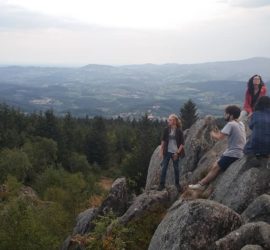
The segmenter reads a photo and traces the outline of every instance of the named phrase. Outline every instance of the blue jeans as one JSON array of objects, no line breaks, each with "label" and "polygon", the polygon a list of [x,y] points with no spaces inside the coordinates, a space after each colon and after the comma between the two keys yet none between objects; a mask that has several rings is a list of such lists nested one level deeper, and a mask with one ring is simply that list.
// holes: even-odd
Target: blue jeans
[{"label": "blue jeans", "polygon": [[173,162],[173,163],[175,178],[175,185],[179,185],[179,158],[176,159],[178,160],[174,160],[173,157],[174,154],[169,152],[167,152],[164,156],[162,163],[161,162],[162,168],[161,177],[160,181],[160,185],[163,186],[165,185],[166,173],[167,173],[168,165],[171,158]]}]

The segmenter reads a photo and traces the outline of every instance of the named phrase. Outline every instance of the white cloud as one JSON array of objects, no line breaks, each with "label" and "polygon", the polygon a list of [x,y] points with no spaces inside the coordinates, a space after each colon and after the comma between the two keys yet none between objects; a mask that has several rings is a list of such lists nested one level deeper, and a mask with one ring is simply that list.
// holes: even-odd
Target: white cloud
[{"label": "white cloud", "polygon": [[[78,8],[74,8],[73,16],[67,13],[73,5],[71,1],[64,2],[57,0],[55,4],[54,13],[49,13],[50,0],[44,1],[35,0],[31,6],[31,1],[22,0],[20,7],[11,4],[16,2],[8,0],[3,5],[7,8],[0,8],[0,59],[0,63],[19,64],[23,63],[32,64],[38,63],[69,64],[85,64],[89,63],[112,64],[155,63],[188,63],[212,61],[240,59],[257,56],[270,57],[270,35],[268,29],[268,23],[270,19],[270,5],[259,8],[242,8],[230,7],[229,2],[208,0],[204,8],[208,7],[208,12],[204,12],[201,3],[205,1],[166,1],[167,5],[164,5],[165,1],[157,0],[155,6],[153,1],[144,1],[138,0],[138,5],[133,5],[126,7],[125,1],[86,1],[90,3],[85,11],[93,19],[84,21],[84,11],[80,21],[74,19],[76,14],[83,6],[83,0],[77,0]],[[124,15],[123,9],[113,12],[116,8],[132,8]],[[200,11],[204,13],[196,18],[191,17]],[[144,8],[141,12],[137,7],[144,3]],[[60,2],[63,10],[60,15],[56,10],[60,9]],[[194,6],[194,10],[185,14],[185,11],[192,9],[191,2]],[[44,10],[42,14],[38,13],[37,7]],[[94,8],[90,9],[90,4],[96,3]],[[206,13],[213,13],[209,18]],[[116,5],[123,2],[124,6]],[[107,18],[106,13],[112,12]],[[181,2],[183,9],[181,7],[177,2]],[[132,10],[134,6],[134,13],[130,14]],[[95,16],[101,18],[96,20]],[[25,3],[29,3],[28,8]],[[39,7],[38,3],[43,3]],[[181,18],[177,16],[183,14]]]},{"label": "white cloud", "polygon": [[231,6],[235,6],[249,8],[254,8],[270,5],[270,1],[268,0],[229,0],[227,1]]},{"label": "white cloud", "polygon": [[114,27],[122,27],[146,29],[164,29],[181,27],[189,23],[195,23],[199,21],[208,20],[216,16],[220,13],[220,5],[214,0],[188,0],[145,0],[113,0],[79,0],[75,1],[59,0],[9,0],[8,3],[25,8],[29,10],[49,15],[61,17],[67,17],[79,20],[86,23],[90,24]]}]

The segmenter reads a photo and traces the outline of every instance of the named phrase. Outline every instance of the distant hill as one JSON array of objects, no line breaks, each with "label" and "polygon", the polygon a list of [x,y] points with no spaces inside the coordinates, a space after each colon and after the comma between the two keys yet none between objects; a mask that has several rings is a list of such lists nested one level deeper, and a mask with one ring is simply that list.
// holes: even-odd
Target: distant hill
[{"label": "distant hill", "polygon": [[115,66],[90,64],[80,68],[35,67],[24,67],[18,66],[0,67],[0,101],[20,107],[25,111],[42,110],[53,108],[59,114],[69,111],[78,116],[90,115],[116,116],[139,116],[145,113],[149,113],[159,117],[165,116],[171,112],[178,112],[180,107],[188,98],[192,98],[198,106],[199,110],[202,115],[209,113],[220,114],[225,104],[234,103],[241,105],[247,80],[252,75],[257,73],[261,75],[265,81],[270,81],[270,58],[252,58],[246,60],[222,62],[215,62],[196,64],[166,64],[160,65],[150,64]]}]

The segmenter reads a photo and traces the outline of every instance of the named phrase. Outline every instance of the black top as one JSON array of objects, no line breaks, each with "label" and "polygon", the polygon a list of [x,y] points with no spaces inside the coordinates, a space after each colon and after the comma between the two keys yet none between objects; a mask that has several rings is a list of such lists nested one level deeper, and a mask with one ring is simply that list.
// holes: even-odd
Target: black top
[{"label": "black top", "polygon": [[[163,132],[162,138],[163,139],[161,140],[165,142],[164,147],[163,155],[164,153],[164,156],[167,152],[168,148],[169,138],[170,128],[168,127],[166,127]],[[184,145],[184,138],[182,130],[180,128],[176,128],[175,135],[177,146],[179,148],[181,144]],[[182,153],[184,153],[183,149],[180,154],[181,157]]]}]

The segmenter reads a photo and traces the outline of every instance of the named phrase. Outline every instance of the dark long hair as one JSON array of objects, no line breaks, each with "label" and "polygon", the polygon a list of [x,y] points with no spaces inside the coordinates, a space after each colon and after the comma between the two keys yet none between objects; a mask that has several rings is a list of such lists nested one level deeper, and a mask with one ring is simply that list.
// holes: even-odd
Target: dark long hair
[{"label": "dark long hair", "polygon": [[270,97],[268,96],[261,96],[258,100],[255,106],[255,111],[262,111],[266,109],[270,109]]},{"label": "dark long hair", "polygon": [[252,76],[249,80],[247,84],[248,90],[251,96],[254,95],[254,88],[253,81],[254,77],[258,77],[260,78],[259,91],[260,91],[263,85],[265,85],[263,81],[261,76],[257,74],[256,74]]},{"label": "dark long hair", "polygon": [[[256,74],[252,76],[249,80],[247,84],[248,85],[248,89],[249,93],[251,96],[251,105],[253,108],[256,103],[258,96],[260,95],[261,89],[264,84],[264,83],[260,75]],[[253,83],[254,77],[259,77],[260,81],[259,86],[258,85],[259,89],[259,90],[257,94],[255,96],[254,91],[254,85]]]}]

